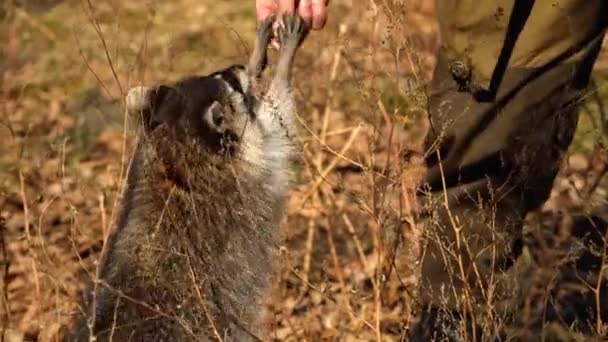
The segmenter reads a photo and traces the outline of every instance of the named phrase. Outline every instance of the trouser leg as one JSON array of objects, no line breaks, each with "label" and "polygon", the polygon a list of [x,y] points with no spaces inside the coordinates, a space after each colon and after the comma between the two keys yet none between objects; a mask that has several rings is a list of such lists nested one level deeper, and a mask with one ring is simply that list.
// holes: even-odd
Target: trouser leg
[{"label": "trouser leg", "polygon": [[[428,171],[420,198],[425,249],[422,256],[419,301],[426,307],[442,308],[460,315],[470,315],[488,332],[492,331],[495,319],[482,322],[487,318],[502,317],[508,314],[508,301],[517,291],[517,282],[513,279],[512,266],[520,253],[523,220],[528,212],[537,208],[547,199],[564,153],[571,143],[578,119],[576,102],[580,100],[581,90],[572,86],[576,65],[560,65],[534,76],[538,69],[511,69],[507,71],[495,101],[488,103],[477,102],[470,93],[461,91],[450,75],[449,63],[444,53],[440,52],[429,95],[429,110],[432,127],[425,142]],[[423,334],[424,323],[415,327],[415,334]],[[426,328],[433,327],[426,322]]]}]

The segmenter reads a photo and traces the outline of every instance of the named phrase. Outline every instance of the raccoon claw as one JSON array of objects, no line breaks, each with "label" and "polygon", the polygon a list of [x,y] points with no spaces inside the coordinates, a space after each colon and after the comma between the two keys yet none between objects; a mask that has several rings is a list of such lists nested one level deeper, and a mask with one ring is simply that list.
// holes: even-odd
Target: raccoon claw
[{"label": "raccoon claw", "polygon": [[303,40],[306,36],[309,30],[305,22],[300,16],[286,13],[282,17],[283,25],[279,27],[279,35],[281,46],[286,45],[290,45],[293,47],[299,47]]},{"label": "raccoon claw", "polygon": [[299,15],[285,14],[282,17],[282,24],[278,30],[278,34],[280,41],[280,47],[279,51],[280,55],[275,75],[274,83],[276,87],[281,87],[288,86],[290,77],[292,71],[293,63],[296,53],[300,45],[308,33],[308,27]]}]

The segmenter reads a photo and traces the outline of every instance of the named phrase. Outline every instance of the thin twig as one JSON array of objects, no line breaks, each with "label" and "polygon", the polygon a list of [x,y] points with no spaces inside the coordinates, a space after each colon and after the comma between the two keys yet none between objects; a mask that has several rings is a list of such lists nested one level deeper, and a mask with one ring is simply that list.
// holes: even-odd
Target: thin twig
[{"label": "thin twig", "polygon": [[124,91],[117,73],[112,59],[109,53],[109,49],[99,23],[95,17],[95,13],[93,5],[91,0],[86,0],[90,11],[89,17],[91,21],[92,26],[93,26],[98,36],[102,43],[104,52],[106,58],[114,78],[119,88],[121,94],[124,96],[126,95]]},{"label": "thin twig", "polygon": [[8,295],[9,274],[10,264],[8,257],[7,246],[5,238],[6,228],[4,217],[0,217],[0,274],[2,281],[2,286],[0,292],[1,309],[0,312],[0,320],[2,323],[0,327],[0,338],[4,341],[11,317],[11,310]]},{"label": "thin twig", "polygon": [[[323,179],[327,177],[332,170],[337,166],[339,157],[335,156],[330,163],[321,174],[315,181],[308,192],[304,196],[300,203],[300,207],[302,207],[313,193],[317,190],[319,186],[323,183]],[[341,150],[340,155],[344,155],[350,148],[354,142],[358,135],[362,127],[363,126],[358,126],[352,133],[347,141]]]},{"label": "thin twig", "polygon": [[350,316],[351,320],[354,319],[353,310],[351,307],[347,297],[344,295],[347,293],[346,286],[342,269],[336,249],[334,241],[332,225],[330,223],[327,217],[324,220],[325,226],[327,233],[327,240],[330,251],[331,258],[334,265],[335,271],[340,287],[342,294],[341,298],[347,312]]},{"label": "thin twig", "polygon": [[[221,342],[223,342],[223,339],[218,331],[207,305],[206,301],[204,300],[199,288],[197,279],[194,272],[189,255],[186,255],[187,260],[189,269],[190,276],[192,281],[192,286],[196,293],[197,297],[203,308],[205,316],[206,316],[209,323],[216,338]],[[204,286],[205,282],[202,282],[203,286]]]}]

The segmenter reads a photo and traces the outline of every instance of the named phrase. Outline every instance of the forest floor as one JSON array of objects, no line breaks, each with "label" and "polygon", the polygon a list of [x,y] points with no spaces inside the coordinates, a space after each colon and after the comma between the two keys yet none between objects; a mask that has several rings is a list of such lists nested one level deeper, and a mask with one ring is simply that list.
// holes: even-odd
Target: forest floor
[{"label": "forest floor", "polygon": [[[123,96],[131,86],[173,80],[185,74],[210,72],[219,67],[245,62],[255,34],[254,2],[194,0],[152,1],[84,0],[45,0],[37,2],[10,0],[0,6],[0,96],[0,328],[8,341],[54,341],[55,332],[76,312],[83,271],[96,265],[106,233],[112,228],[133,136],[125,128]],[[406,218],[412,217],[411,188],[422,170],[415,161],[405,162],[404,151],[419,151],[421,140],[428,127],[424,93],[435,62],[434,55],[439,39],[431,1],[417,0],[366,1],[334,0],[330,5],[328,28],[309,35],[296,62],[295,86],[302,128],[303,161],[294,169],[287,214],[283,227],[284,241],[282,269],[268,306],[272,315],[272,338],[278,341],[401,341],[409,318],[411,301],[405,290],[415,282],[413,272],[381,281],[385,235],[404,224],[382,219],[393,211]],[[607,195],[607,147],[608,45],[597,62],[594,83],[582,108],[577,133],[543,213],[603,206]],[[406,228],[411,237],[406,249],[416,251],[416,229]]]}]

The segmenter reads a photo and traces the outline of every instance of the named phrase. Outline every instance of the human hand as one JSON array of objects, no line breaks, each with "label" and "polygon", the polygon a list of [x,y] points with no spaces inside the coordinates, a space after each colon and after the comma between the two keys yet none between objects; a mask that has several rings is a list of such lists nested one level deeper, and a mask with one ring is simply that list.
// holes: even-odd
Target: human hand
[{"label": "human hand", "polygon": [[[286,12],[291,13],[297,13],[304,21],[311,30],[319,30],[325,27],[327,19],[327,6],[330,0],[256,0],[256,10],[258,23],[262,21],[271,15],[279,15]],[[278,42],[274,39],[272,43],[275,47],[278,47]],[[279,23],[275,21],[275,30]]]}]

